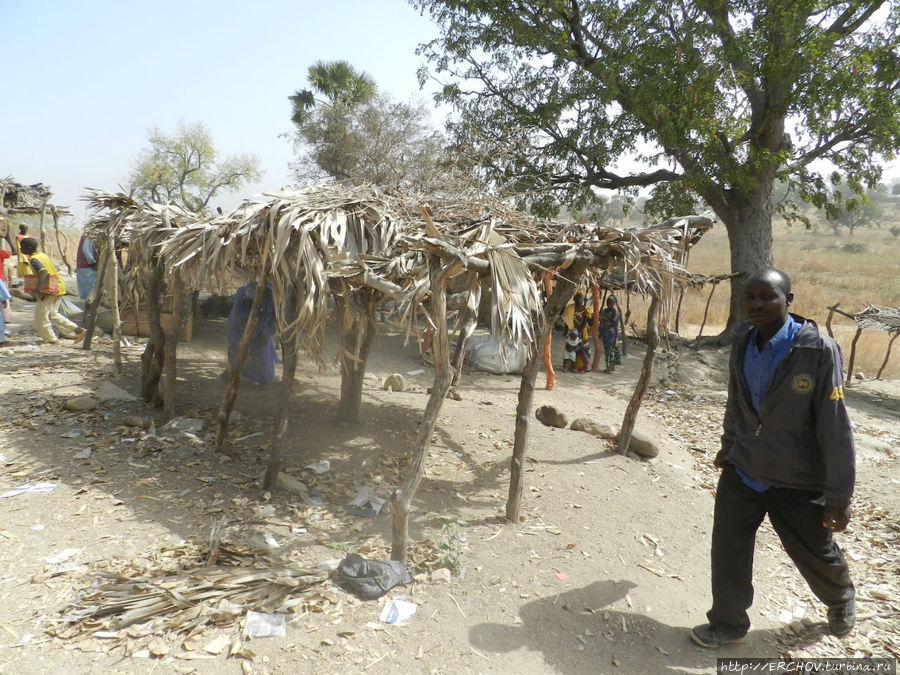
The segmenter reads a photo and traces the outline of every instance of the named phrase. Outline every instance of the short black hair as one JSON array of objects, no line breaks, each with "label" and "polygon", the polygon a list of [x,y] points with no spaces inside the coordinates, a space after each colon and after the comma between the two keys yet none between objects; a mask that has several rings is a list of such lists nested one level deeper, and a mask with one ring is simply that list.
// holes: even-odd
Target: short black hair
[{"label": "short black hair", "polygon": [[746,280],[744,285],[748,285],[752,282],[757,281],[764,281],[775,287],[781,288],[785,295],[791,294],[791,281],[788,275],[783,271],[773,268],[763,268],[750,274]]},{"label": "short black hair", "polygon": [[33,238],[29,237],[24,239],[20,241],[20,250],[25,253],[30,255],[38,250],[38,242]]}]

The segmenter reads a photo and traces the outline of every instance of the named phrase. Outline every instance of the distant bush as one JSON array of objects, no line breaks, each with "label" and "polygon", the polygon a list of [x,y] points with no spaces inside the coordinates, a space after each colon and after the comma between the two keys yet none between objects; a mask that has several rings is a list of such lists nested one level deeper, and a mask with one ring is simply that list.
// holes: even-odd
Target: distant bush
[{"label": "distant bush", "polygon": [[867,252],[868,248],[866,244],[859,242],[849,242],[851,243],[846,243],[841,246],[841,251],[845,253],[852,254],[862,254]]},{"label": "distant bush", "polygon": [[895,238],[900,237],[900,226],[894,226],[889,229],[890,234]]}]

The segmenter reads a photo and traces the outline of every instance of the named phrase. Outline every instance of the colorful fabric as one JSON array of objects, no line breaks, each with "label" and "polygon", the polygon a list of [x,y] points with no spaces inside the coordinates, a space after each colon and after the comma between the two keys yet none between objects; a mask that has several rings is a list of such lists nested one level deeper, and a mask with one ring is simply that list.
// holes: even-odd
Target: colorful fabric
[{"label": "colorful fabric", "polygon": [[[255,332],[251,339],[248,355],[244,365],[243,376],[254,383],[261,384],[273,381],[275,377],[274,367],[278,360],[275,348],[271,338],[276,333],[277,323],[274,301],[271,287],[267,284]],[[229,363],[234,367],[240,342],[249,319],[253,293],[256,287],[255,283],[245,285],[238,289],[227,324],[228,356]]]},{"label": "colorful fabric", "polygon": [[618,346],[620,312],[614,308],[607,308],[600,311],[600,336],[604,351],[606,370],[611,370],[622,362]]},{"label": "colorful fabric", "polygon": [[582,342],[581,348],[577,352],[575,363],[575,371],[585,372],[589,370],[591,360],[590,327],[592,323],[592,313],[590,308],[586,306],[580,311],[576,310],[573,315],[573,329],[577,331],[579,337]]},{"label": "colorful fabric", "polygon": [[55,276],[59,279],[57,296],[62,296],[66,294],[66,289],[63,281],[59,276],[57,271],[48,254],[38,252],[33,254],[30,259],[30,263],[34,274],[38,274],[42,269],[46,269],[49,276]]},{"label": "colorful fabric", "polygon": [[[11,295],[5,282],[0,279],[0,303],[8,303],[11,297]],[[0,312],[0,343],[6,342],[6,324],[2,312]]]}]

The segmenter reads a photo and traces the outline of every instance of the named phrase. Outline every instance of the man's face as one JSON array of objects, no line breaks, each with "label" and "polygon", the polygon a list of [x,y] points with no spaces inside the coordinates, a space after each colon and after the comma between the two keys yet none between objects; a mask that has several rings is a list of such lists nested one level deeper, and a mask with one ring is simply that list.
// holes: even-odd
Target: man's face
[{"label": "man's face", "polygon": [[793,294],[785,294],[784,290],[772,279],[762,278],[756,278],[749,281],[742,292],[742,307],[750,323],[755,327],[762,330],[769,329],[776,331],[783,325],[788,313],[788,308],[793,299]]}]

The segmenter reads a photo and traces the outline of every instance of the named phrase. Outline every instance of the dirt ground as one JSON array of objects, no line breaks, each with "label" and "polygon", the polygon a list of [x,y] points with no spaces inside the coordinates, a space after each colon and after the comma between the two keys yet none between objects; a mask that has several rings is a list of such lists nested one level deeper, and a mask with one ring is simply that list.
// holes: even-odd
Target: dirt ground
[{"label": "dirt ground", "polygon": [[[130,576],[204,558],[212,524],[226,516],[222,542],[258,561],[257,570],[275,563],[314,567],[355,551],[370,559],[388,559],[391,529],[390,503],[372,519],[345,511],[361,485],[386,499],[404,474],[430,382],[416,345],[404,346],[398,327],[385,322],[370,361],[363,401],[363,425],[345,429],[334,424],[340,388],[338,372],[300,363],[286,472],[306,483],[308,494],[259,488],[280,388],[242,387],[229,440],[235,460],[211,451],[215,416],[224,391],[225,320],[196,319],[193,340],[179,347],[178,415],[205,422],[193,439],[168,441],[122,423],[130,415],[162,422],[161,412],[136,401],[103,401],[94,411],[68,412],[64,403],[110,382],[132,394],[139,393],[141,343],[124,349],[124,372],[115,374],[110,343],[101,339],[89,353],[72,347],[39,348],[31,323],[34,307],[16,300],[12,348],[0,349],[0,430],[0,494],[20,486],[53,483],[55,490],[0,498],[0,672],[12,675],[319,673],[515,673],[519,675],[601,673],[712,673],[720,656],[900,656],[898,573],[900,569],[900,387],[897,382],[857,381],[846,392],[860,443],[857,497],[851,530],[838,536],[859,587],[861,621],[852,637],[840,640],[823,633],[824,613],[790,563],[767,524],[758,539],[752,631],[744,644],[708,652],[689,640],[688,628],[702,622],[710,601],[708,553],[716,472],[712,469],[724,403],[726,353],[693,350],[673,344],[659,358],[669,379],[653,384],[638,424],[663,448],[656,459],[642,460],[615,455],[609,442],[575,430],[549,428],[532,419],[522,523],[504,520],[519,377],[465,373],[460,401],[447,399],[439,418],[426,475],[414,502],[410,527],[416,580],[375,601],[361,601],[325,580],[300,594],[305,599],[288,615],[286,637],[245,640],[227,656],[242,632],[239,623],[203,629],[190,636],[153,628],[97,634],[66,630],[59,618],[67,607],[90,591],[100,570]],[[617,373],[559,374],[555,391],[546,392],[540,375],[534,405],[553,404],[571,419],[589,417],[619,425],[640,367],[644,345],[633,340]],[[380,624],[380,608],[393,597],[418,603],[416,614],[402,625]],[[380,387],[385,375],[419,370],[398,393]],[[318,475],[304,466],[327,459],[331,469]],[[449,582],[438,567],[453,569]]]}]

